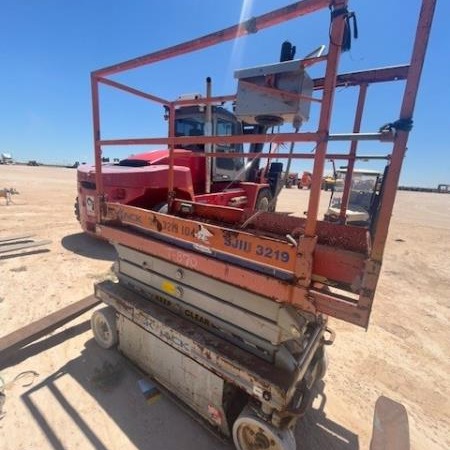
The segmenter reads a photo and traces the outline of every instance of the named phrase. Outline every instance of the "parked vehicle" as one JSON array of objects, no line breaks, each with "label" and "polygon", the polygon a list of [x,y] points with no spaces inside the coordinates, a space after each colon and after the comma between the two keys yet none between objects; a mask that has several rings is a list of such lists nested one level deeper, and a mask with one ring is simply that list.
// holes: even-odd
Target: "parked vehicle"
[{"label": "parked vehicle", "polygon": [[292,173],[286,174],[285,182],[285,186],[286,188],[290,188],[293,186],[297,186],[299,181],[299,177],[298,173],[290,172]]},{"label": "parked vehicle", "polygon": [[[381,186],[382,176],[381,172],[370,170],[355,170],[353,171],[345,222],[354,225],[366,226],[370,224],[378,205],[379,195]],[[336,222],[339,220],[344,190],[344,182],[347,171],[343,169],[336,171],[336,177],[335,186],[330,201],[329,207],[325,216],[325,220]]]},{"label": "parked vehicle", "polygon": [[[195,157],[195,153],[204,152],[204,146],[195,144],[174,149],[174,189],[178,198],[209,204],[264,210],[275,210],[273,198],[281,175],[282,163],[272,163],[262,183],[260,180],[261,171],[255,159],[246,163],[242,144],[212,145],[212,152],[228,154],[235,153],[237,158],[218,157],[213,159],[211,164],[206,164],[204,158]],[[164,210],[167,203],[169,163],[169,149],[162,149],[133,155],[118,162],[102,164],[103,179],[105,194],[109,201],[157,211]],[[96,217],[95,212],[95,167],[91,165],[79,165],[77,169],[78,196],[75,205],[75,213],[84,231],[95,234]],[[199,136],[204,135],[207,119],[205,109],[198,106],[179,107],[176,112],[175,129],[176,136]],[[212,106],[211,111],[211,119],[213,134],[227,136],[241,133],[244,126],[245,133],[260,132],[267,128],[256,125],[243,124],[228,110],[220,106]],[[249,147],[251,152],[262,151],[262,145],[256,144]]]},{"label": "parked vehicle", "polygon": [[9,153],[1,153],[0,156],[0,164],[13,164],[14,162],[11,154]]},{"label": "parked vehicle", "polygon": [[298,189],[306,188],[309,189],[311,188],[312,174],[312,173],[308,171],[304,171],[300,179],[299,180],[297,185]]}]

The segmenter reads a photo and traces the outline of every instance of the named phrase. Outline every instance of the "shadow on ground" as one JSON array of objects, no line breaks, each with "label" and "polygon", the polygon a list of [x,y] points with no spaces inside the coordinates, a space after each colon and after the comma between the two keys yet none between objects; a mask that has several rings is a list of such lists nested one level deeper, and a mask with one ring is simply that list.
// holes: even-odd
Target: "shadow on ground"
[{"label": "shadow on ground", "polygon": [[14,347],[12,350],[6,349],[0,352],[0,371],[18,364],[38,354],[48,350],[64,342],[89,330],[90,330],[90,322],[88,320],[60,331],[56,331],[50,335],[42,339],[36,341],[18,349]]},{"label": "shadow on ground", "polygon": [[[98,450],[111,450],[96,428],[92,426],[93,422],[85,407],[81,413],[76,404],[79,400],[70,389],[64,389],[61,382],[65,377],[68,385],[75,381],[90,395],[104,412],[116,423],[118,428],[136,448],[148,448],[150,441],[152,450],[185,449],[207,450],[213,448],[219,450],[232,450],[235,446],[230,442],[224,442],[215,437],[169,399],[163,396],[153,404],[148,404],[138,388],[138,380],[143,377],[129,362],[116,351],[100,349],[93,339],[87,342],[81,355],[63,366],[57,371],[23,394],[22,399],[30,413],[45,435],[50,448],[57,450],[64,450],[68,448],[59,438],[59,432],[38,400],[44,391],[52,396],[52,404],[56,401],[58,405],[70,418],[71,426],[75,427],[81,432],[92,447]],[[322,396],[322,401],[318,409],[311,409],[297,427],[296,436],[298,447],[310,450],[328,449],[335,450],[359,450],[358,438],[355,434],[327,418],[323,409],[326,398],[323,392],[324,384],[320,383],[318,394]],[[97,425],[101,419],[96,418]]]},{"label": "shadow on ground", "polygon": [[[41,382],[22,394],[21,398],[39,427],[45,435],[49,450],[67,450],[74,445],[61,440],[61,431],[52,418],[56,415],[69,418],[65,425],[65,433],[83,434],[85,441],[80,445],[99,450],[111,450],[122,448],[124,443],[131,442],[133,448],[160,450],[174,449],[211,450],[230,450],[234,448],[231,444],[222,442],[207,431],[166,397],[162,396],[154,403],[149,404],[141,393],[138,382],[143,376],[129,362],[116,351],[100,349],[92,338],[87,343],[80,356],[70,361]],[[95,418],[91,417],[85,401],[79,399],[80,395],[70,389],[74,382],[82,387],[86,393],[82,394],[84,400],[87,394],[95,400],[95,404],[117,424],[114,438],[118,446],[111,446],[111,440],[103,433],[99,432],[98,426],[106,421],[97,411]],[[53,411],[49,413],[42,401],[43,395],[52,397],[47,401],[53,405]]]},{"label": "shadow on ground", "polygon": [[79,232],[81,233],[72,234],[64,237],[61,241],[62,246],[67,250],[88,258],[113,261],[116,257],[116,252],[113,246],[107,242],[90,236],[85,233]]},{"label": "shadow on ground", "polygon": [[359,440],[357,435],[334,421],[327,418],[325,411],[325,405],[327,400],[325,392],[325,384],[322,380],[317,383],[315,390],[315,400],[320,400],[312,402],[314,406],[318,402],[318,406],[310,408],[304,417],[298,422],[295,434],[298,448],[306,449],[349,450],[359,450]]}]

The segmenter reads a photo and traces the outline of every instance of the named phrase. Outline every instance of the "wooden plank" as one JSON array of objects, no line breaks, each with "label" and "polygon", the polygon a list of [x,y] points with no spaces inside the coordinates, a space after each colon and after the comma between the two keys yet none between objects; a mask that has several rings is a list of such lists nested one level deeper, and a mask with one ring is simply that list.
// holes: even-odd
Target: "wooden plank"
[{"label": "wooden plank", "polygon": [[47,316],[29,324],[7,335],[0,338],[0,357],[4,357],[6,353],[16,350],[46,335],[65,324],[71,321],[100,303],[100,300],[92,295],[69,305]]},{"label": "wooden plank", "polygon": [[12,241],[17,240],[19,240],[31,238],[35,236],[34,234],[26,234],[22,235],[16,235],[0,238],[0,243]]},{"label": "wooden plank", "polygon": [[45,240],[41,241],[35,241],[27,243],[14,243],[9,245],[3,246],[0,247],[0,253],[4,253],[17,251],[35,247],[49,244],[52,242],[49,240]]}]

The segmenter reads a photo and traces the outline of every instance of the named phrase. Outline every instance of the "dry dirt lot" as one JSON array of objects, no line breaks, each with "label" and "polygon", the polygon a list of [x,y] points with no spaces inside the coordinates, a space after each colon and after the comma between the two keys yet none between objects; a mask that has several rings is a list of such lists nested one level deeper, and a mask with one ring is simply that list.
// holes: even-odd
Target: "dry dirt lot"
[{"label": "dry dirt lot", "polygon": [[[450,389],[450,358],[448,332],[450,300],[450,195],[399,192],[390,232],[383,270],[368,332],[332,319],[332,326],[337,332],[336,343],[329,351],[330,367],[321,389],[321,398],[296,430],[298,449],[368,449],[372,424],[373,406],[378,396],[383,394],[404,404],[409,414],[412,448],[429,450],[450,448],[450,406],[448,396]],[[0,450],[37,449],[153,449],[232,449],[231,445],[217,440],[170,401],[162,397],[152,405],[147,404],[139,391],[137,383],[141,376],[116,352],[100,350],[93,341],[89,328],[89,312],[72,323],[18,352],[7,361],[0,361],[1,376],[7,384],[23,371],[36,371],[37,377],[28,376],[10,384],[6,390],[5,414],[0,420]],[[72,169],[14,166],[0,166],[0,187],[15,186],[20,192],[13,205],[4,206],[4,199],[0,199],[0,237],[29,231],[40,238],[53,240],[48,251],[0,259],[0,335],[4,335],[26,324],[92,293],[92,284],[107,274],[114,258],[114,251],[108,244],[96,241],[81,234],[73,215],[76,171]],[[283,191],[278,208],[285,211],[303,211],[307,193],[293,189]]]}]

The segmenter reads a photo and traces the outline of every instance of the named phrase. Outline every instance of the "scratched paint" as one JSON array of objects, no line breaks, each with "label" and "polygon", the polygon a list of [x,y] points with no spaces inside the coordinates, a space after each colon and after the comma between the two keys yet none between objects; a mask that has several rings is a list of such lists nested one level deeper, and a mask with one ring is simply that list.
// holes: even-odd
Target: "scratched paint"
[{"label": "scratched paint", "polygon": [[137,226],[142,228],[160,233],[166,236],[190,243],[192,248],[203,253],[211,254],[216,251],[253,261],[279,269],[293,271],[296,257],[296,248],[290,243],[261,236],[257,236],[247,233],[181,218],[158,213],[131,206],[107,203],[106,219]]}]

